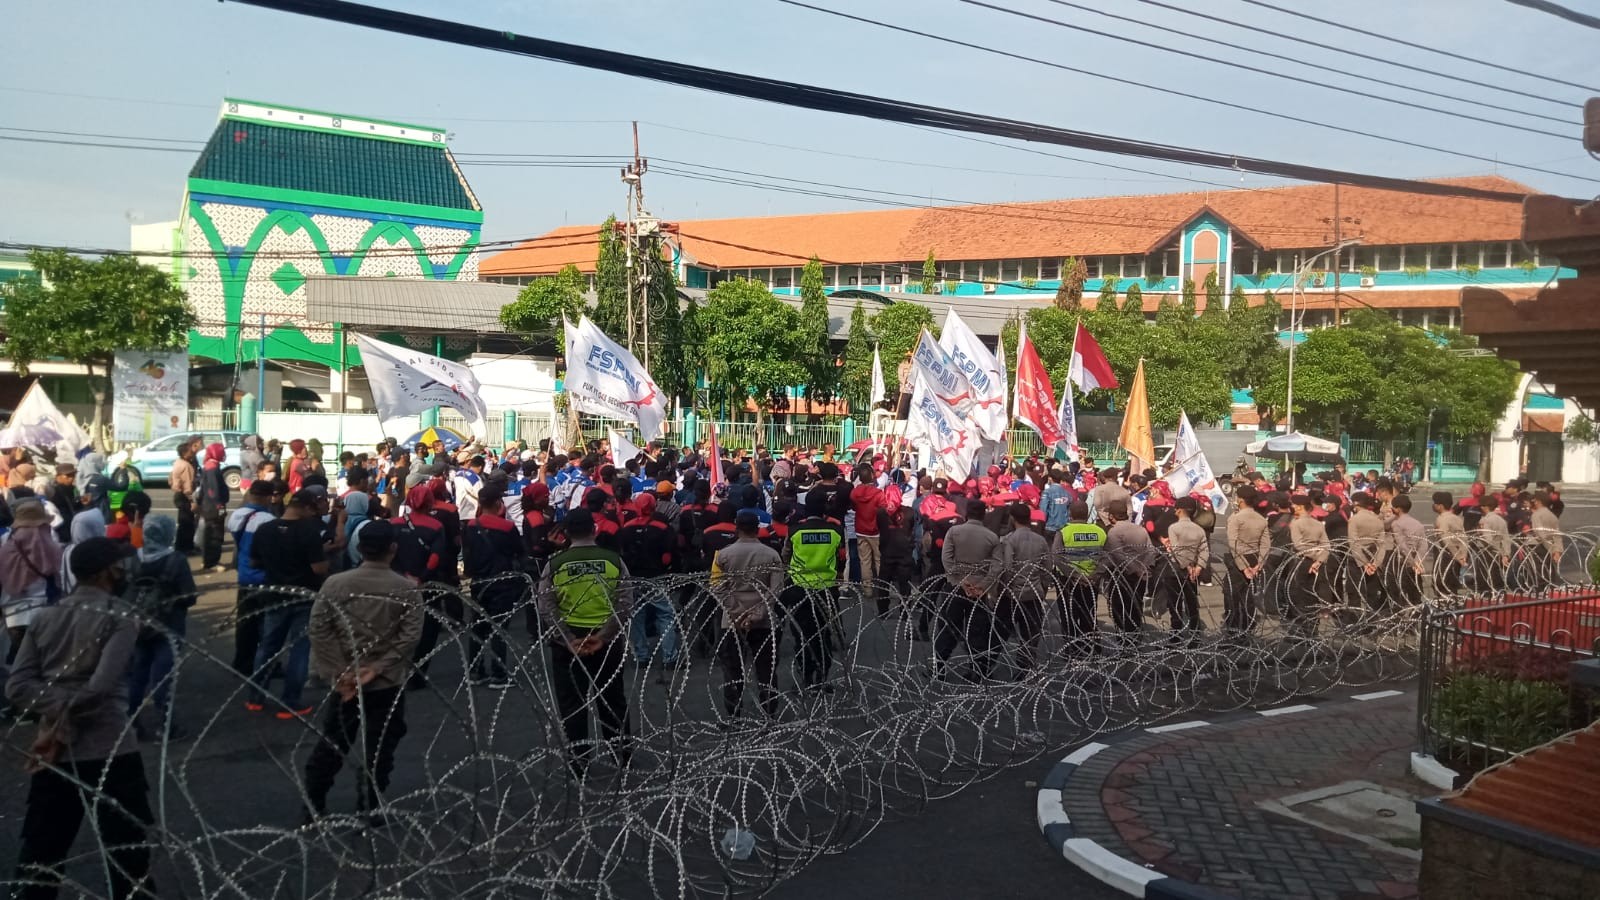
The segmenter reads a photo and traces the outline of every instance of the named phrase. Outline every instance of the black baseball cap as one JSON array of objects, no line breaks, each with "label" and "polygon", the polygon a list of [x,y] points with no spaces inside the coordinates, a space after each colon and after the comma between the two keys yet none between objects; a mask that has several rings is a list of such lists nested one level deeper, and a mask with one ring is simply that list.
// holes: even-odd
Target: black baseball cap
[{"label": "black baseball cap", "polygon": [[70,569],[74,577],[81,580],[97,576],[137,552],[132,546],[104,537],[94,537],[78,543],[71,548]]},{"label": "black baseball cap", "polygon": [[370,520],[360,528],[357,538],[357,548],[364,554],[382,554],[396,542],[397,530],[388,520],[378,520]]}]

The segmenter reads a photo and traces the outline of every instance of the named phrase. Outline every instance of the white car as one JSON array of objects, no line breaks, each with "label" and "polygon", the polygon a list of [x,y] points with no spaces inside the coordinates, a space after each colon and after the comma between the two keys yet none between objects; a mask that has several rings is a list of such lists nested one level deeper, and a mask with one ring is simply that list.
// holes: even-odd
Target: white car
[{"label": "white car", "polygon": [[238,490],[242,482],[240,457],[243,438],[249,433],[241,431],[221,431],[217,432],[187,432],[168,435],[131,450],[119,451],[108,457],[107,466],[108,473],[127,460],[138,470],[144,483],[166,482],[177,456],[177,449],[185,443],[198,437],[207,445],[220,442],[224,444],[225,456],[223,464],[224,480],[230,490]]}]

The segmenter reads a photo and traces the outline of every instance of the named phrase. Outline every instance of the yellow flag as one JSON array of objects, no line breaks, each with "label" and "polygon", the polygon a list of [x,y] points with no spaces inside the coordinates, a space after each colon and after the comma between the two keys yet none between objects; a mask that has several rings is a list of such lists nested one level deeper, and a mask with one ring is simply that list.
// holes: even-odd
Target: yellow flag
[{"label": "yellow flag", "polygon": [[1142,357],[1138,364],[1125,409],[1125,414],[1118,440],[1120,445],[1129,452],[1130,468],[1135,472],[1156,465],[1153,437]]}]

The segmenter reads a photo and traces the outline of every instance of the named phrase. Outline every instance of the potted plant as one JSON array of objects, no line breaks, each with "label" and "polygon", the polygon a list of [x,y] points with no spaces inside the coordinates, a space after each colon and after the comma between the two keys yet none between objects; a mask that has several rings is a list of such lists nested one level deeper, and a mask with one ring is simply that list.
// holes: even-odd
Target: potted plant
[{"label": "potted plant", "polygon": [[1377,273],[1377,269],[1371,265],[1363,265],[1359,267],[1358,271],[1361,277],[1370,279],[1376,277]]},{"label": "potted plant", "polygon": [[1021,286],[1026,290],[1032,290],[1037,286],[1038,282],[1037,278],[1030,276],[1025,276],[1020,279]]},{"label": "potted plant", "polygon": [[1466,263],[1457,267],[1457,271],[1467,278],[1476,278],[1481,270],[1480,264]]},{"label": "potted plant", "polygon": [[1415,266],[1413,265],[1404,267],[1405,274],[1410,278],[1418,278],[1422,277],[1426,274],[1427,270],[1425,266]]}]

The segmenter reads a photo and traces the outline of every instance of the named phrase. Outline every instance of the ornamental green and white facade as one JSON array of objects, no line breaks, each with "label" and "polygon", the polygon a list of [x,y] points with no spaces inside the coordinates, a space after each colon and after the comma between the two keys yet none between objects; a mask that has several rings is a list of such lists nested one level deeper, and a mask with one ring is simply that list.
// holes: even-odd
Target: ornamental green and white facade
[{"label": "ornamental green and white facade", "polygon": [[258,357],[262,316],[266,323],[266,359],[304,361],[334,368],[357,361],[342,357],[338,330],[306,320],[306,279],[322,275],[477,281],[483,210],[449,150],[444,129],[227,98],[217,126],[189,175],[175,243],[174,274],[187,290],[200,324],[190,335],[190,353],[223,363],[253,360]]}]

